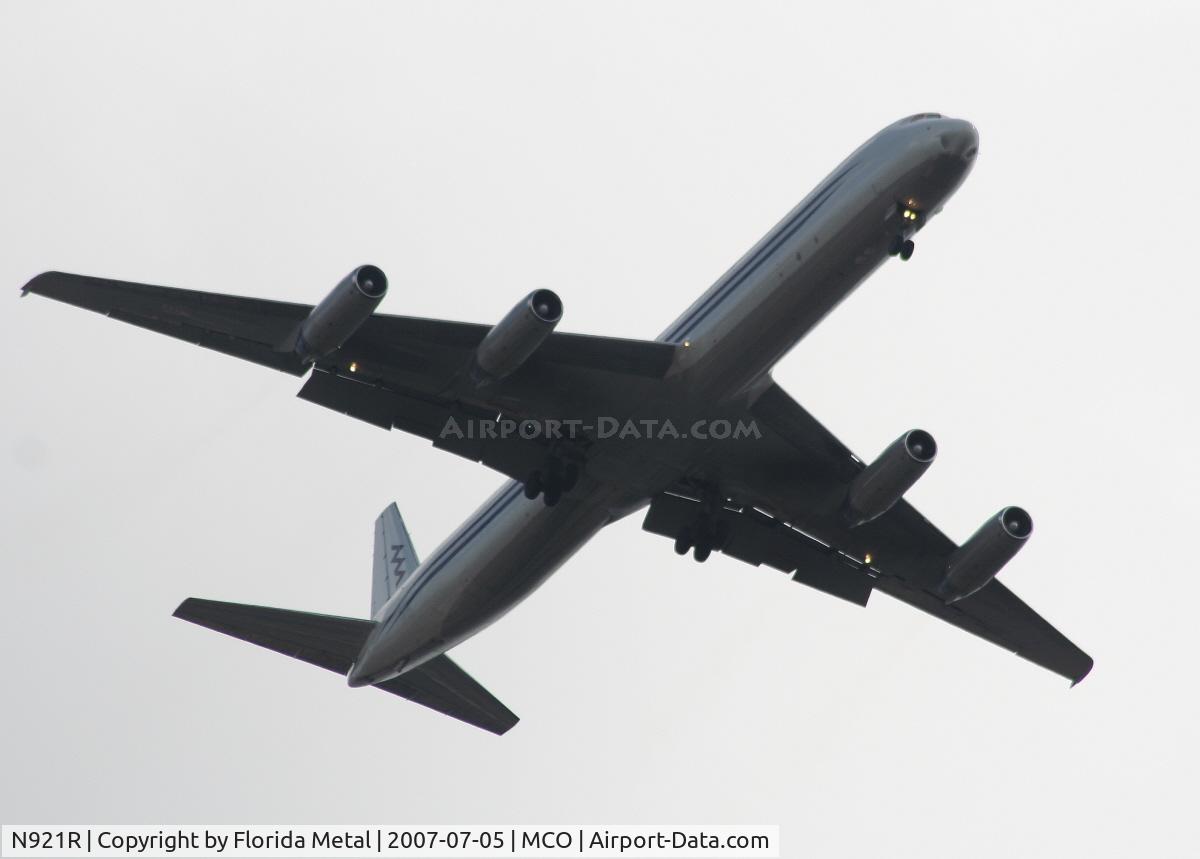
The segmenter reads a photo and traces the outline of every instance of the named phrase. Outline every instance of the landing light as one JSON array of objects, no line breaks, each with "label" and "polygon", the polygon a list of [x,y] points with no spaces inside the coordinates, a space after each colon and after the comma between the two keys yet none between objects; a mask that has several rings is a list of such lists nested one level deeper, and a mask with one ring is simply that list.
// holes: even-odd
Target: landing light
[{"label": "landing light", "polygon": [[864,557],[864,563],[869,566],[872,562],[872,555],[868,552]]},{"label": "landing light", "polygon": [[349,372],[353,373],[357,372],[358,367],[357,362],[351,362],[349,366]]},{"label": "landing light", "polygon": [[914,210],[910,209],[905,209],[902,216],[906,219],[915,220],[917,219],[917,214]]}]

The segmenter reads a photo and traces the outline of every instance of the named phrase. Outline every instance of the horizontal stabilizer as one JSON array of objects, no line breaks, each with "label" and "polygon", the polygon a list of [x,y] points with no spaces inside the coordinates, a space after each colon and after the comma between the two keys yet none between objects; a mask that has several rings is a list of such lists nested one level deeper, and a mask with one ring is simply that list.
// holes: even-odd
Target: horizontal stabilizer
[{"label": "horizontal stabilizer", "polygon": [[443,654],[377,686],[376,687],[497,734],[505,734],[520,719],[447,656]]},{"label": "horizontal stabilizer", "polygon": [[189,598],[176,609],[173,616],[345,675],[357,657],[373,626],[371,621],[258,606]]},{"label": "horizontal stabilizer", "polygon": [[[374,625],[372,621],[258,606],[189,598],[176,609],[174,616],[344,675],[349,671]],[[446,656],[442,655],[376,687],[494,733],[503,734],[517,723],[518,718],[484,688]]]}]

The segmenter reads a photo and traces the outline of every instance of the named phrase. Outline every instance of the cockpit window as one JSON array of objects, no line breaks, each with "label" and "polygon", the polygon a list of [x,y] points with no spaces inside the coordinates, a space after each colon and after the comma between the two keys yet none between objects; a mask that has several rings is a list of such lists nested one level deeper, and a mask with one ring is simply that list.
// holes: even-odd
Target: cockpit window
[{"label": "cockpit window", "polygon": [[919,113],[906,118],[903,122],[908,123],[926,119],[941,119],[943,115],[936,113]]}]

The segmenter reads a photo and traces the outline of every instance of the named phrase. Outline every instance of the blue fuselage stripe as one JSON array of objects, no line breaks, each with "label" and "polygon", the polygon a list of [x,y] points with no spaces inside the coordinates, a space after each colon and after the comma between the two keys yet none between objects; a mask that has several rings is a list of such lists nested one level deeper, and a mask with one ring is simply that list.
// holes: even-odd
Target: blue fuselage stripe
[{"label": "blue fuselage stripe", "polygon": [[388,619],[390,621],[398,616],[412,601],[420,590],[434,578],[479,532],[504,511],[521,492],[521,484],[517,483],[486,507],[470,522],[464,528],[462,532],[441,554],[434,557],[420,573],[410,589]]},{"label": "blue fuselage stripe", "polygon": [[747,282],[752,274],[801,228],[830,196],[841,182],[856,165],[851,164],[835,175],[813,195],[809,203],[804,206],[792,217],[778,227],[773,235],[756,254],[728,275],[724,283],[694,310],[678,322],[669,333],[661,339],[666,342],[678,342],[690,335],[696,327],[743,284]]}]

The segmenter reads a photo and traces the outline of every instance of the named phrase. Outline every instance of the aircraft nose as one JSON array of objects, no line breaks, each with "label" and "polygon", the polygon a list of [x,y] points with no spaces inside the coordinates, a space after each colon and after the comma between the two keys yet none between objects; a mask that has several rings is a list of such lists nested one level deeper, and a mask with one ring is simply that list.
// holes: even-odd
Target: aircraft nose
[{"label": "aircraft nose", "polygon": [[964,120],[946,119],[940,133],[940,139],[943,149],[969,162],[973,160],[977,153],[979,139],[977,130],[971,123]]}]

